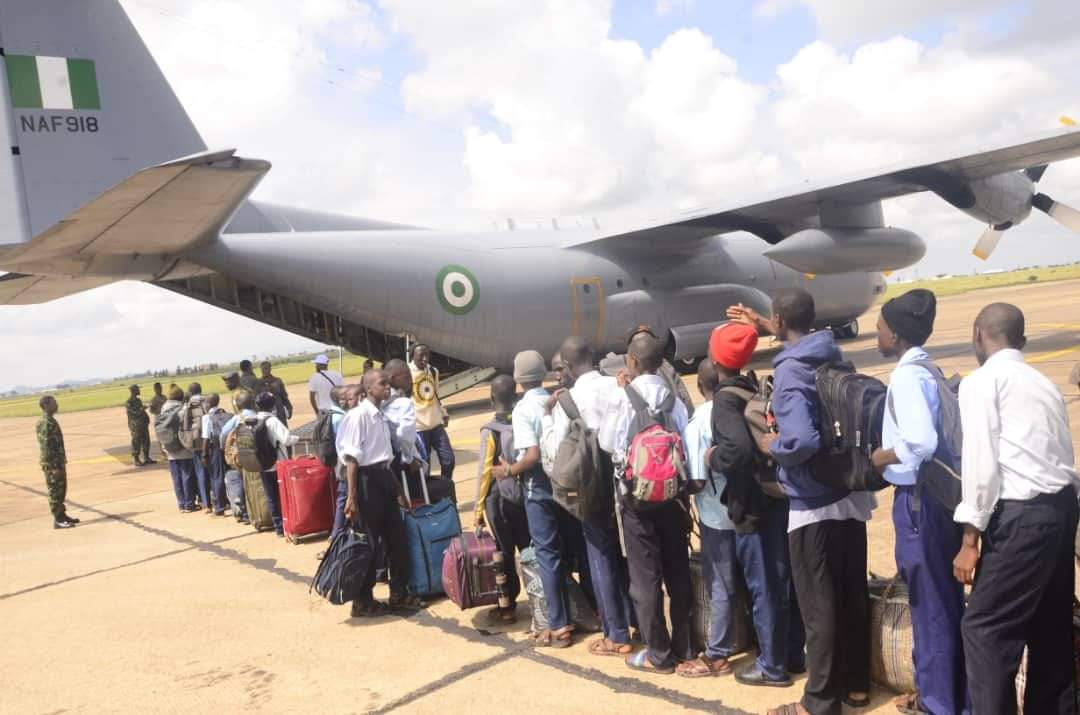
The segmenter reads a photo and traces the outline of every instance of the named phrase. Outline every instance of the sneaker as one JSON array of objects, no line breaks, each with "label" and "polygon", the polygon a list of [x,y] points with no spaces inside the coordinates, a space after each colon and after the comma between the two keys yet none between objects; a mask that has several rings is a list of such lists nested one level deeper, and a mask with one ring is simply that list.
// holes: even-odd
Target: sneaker
[{"label": "sneaker", "polygon": [[76,524],[63,518],[54,520],[54,529],[64,529],[73,528]]}]

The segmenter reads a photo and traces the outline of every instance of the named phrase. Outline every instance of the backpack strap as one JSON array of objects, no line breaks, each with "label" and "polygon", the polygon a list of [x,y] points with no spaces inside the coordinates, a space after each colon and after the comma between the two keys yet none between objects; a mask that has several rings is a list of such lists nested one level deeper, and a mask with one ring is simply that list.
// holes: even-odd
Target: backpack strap
[{"label": "backpack strap", "polygon": [[643,419],[652,420],[648,404],[640,394],[633,386],[628,384],[624,389],[632,408],[638,417]]},{"label": "backpack strap", "polygon": [[565,390],[558,396],[558,403],[563,409],[568,418],[572,421],[582,419],[581,414],[569,390]]},{"label": "backpack strap", "polygon": [[720,392],[726,392],[737,396],[747,402],[748,402],[754,397],[756,393],[746,388],[739,387],[734,385],[731,385],[720,388]]}]

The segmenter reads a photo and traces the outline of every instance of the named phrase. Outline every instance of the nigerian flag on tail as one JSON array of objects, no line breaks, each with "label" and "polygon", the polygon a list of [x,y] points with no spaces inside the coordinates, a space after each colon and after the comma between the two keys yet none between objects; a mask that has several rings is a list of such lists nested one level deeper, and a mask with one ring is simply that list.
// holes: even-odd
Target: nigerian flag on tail
[{"label": "nigerian flag on tail", "polygon": [[94,61],[90,60],[43,56],[6,55],[6,66],[13,108],[30,109],[81,110],[97,110],[101,108]]}]

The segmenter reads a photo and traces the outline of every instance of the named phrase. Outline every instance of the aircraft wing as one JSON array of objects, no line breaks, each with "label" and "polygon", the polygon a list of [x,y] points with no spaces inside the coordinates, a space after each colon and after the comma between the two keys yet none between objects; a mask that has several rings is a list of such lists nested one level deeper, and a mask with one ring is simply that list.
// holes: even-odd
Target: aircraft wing
[{"label": "aircraft wing", "polygon": [[233,149],[194,155],[144,169],[118,184],[29,241],[0,255],[0,269],[24,273],[63,276],[108,275],[115,279],[140,276],[125,271],[123,259],[149,255],[174,257],[192,246],[215,237],[271,166],[265,161],[235,157]]},{"label": "aircraft wing", "polygon": [[114,281],[110,278],[61,278],[9,273],[0,276],[0,305],[26,305],[43,303],[72,294],[99,287]]},{"label": "aircraft wing", "polygon": [[818,184],[808,183],[746,201],[693,209],[665,220],[638,226],[632,226],[572,241],[567,246],[582,246],[614,241],[694,240],[726,232],[747,231],[775,244],[788,235],[787,228],[801,225],[818,214],[821,204],[858,205],[932,189],[955,204],[962,204],[969,193],[966,182],[1080,156],[1080,129],[1056,131],[1013,146],[1001,147],[944,160],[908,163],[887,169]]}]

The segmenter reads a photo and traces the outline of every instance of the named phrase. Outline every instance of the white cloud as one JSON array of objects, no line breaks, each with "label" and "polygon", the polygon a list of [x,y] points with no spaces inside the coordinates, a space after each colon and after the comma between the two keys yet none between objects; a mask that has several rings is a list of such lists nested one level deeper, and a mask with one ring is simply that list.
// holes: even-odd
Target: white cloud
[{"label": "white cloud", "polygon": [[696,3],[696,0],[656,0],[655,7],[655,13],[659,16],[665,16],[679,11],[686,12],[691,10]]}]

